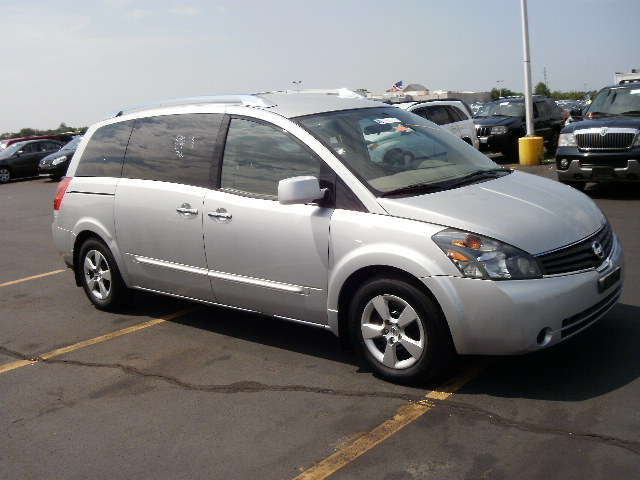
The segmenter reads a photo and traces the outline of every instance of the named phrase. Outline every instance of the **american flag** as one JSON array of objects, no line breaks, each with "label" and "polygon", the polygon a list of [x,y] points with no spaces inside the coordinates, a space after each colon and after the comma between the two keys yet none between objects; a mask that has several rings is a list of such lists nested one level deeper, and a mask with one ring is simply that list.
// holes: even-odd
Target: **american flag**
[{"label": "american flag", "polygon": [[388,91],[392,92],[401,91],[403,90],[403,83],[401,80],[393,85],[392,86]]}]

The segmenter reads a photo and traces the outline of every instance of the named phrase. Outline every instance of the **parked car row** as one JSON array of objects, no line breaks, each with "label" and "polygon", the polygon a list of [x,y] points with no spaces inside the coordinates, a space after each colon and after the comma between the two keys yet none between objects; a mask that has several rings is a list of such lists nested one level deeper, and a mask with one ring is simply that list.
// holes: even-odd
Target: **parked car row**
[{"label": "parked car row", "polygon": [[0,183],[8,183],[11,179],[38,176],[48,176],[56,180],[61,178],[65,175],[70,161],[82,137],[77,135],[67,143],[51,139],[35,139],[12,142],[0,152]]}]

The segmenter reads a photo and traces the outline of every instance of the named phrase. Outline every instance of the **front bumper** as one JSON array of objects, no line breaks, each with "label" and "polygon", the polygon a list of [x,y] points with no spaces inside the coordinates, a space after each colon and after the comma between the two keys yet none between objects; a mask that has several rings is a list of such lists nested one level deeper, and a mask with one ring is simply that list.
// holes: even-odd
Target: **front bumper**
[{"label": "front bumper", "polygon": [[[561,181],[586,182],[610,181],[621,182],[640,182],[640,147],[635,147],[629,151],[619,152],[581,152],[577,147],[558,147],[556,154],[556,163],[558,178]],[[569,163],[566,167],[562,164]]]},{"label": "front bumper", "polygon": [[613,307],[621,295],[624,281],[624,256],[621,244],[616,236],[611,254],[599,268],[576,273],[545,277],[541,279],[513,281],[499,281],[479,280],[457,277],[432,277],[421,279],[438,300],[447,319],[455,347],[459,354],[499,355],[520,354],[536,351],[559,343],[575,335],[594,323]]}]

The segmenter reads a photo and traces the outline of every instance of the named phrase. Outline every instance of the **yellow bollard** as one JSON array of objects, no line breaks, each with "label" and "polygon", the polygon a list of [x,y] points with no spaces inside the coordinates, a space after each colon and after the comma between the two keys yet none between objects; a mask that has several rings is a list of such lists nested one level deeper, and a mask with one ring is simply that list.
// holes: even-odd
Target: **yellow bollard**
[{"label": "yellow bollard", "polygon": [[519,163],[522,165],[540,165],[544,154],[543,137],[523,137],[519,139]]}]

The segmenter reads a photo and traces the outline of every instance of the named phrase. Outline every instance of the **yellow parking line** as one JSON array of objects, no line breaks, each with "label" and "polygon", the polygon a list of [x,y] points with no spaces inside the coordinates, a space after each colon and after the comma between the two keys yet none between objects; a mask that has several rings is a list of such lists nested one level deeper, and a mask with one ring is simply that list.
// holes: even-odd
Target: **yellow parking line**
[{"label": "yellow parking line", "polygon": [[66,270],[57,270],[50,272],[41,274],[28,277],[0,284],[0,287],[3,287],[36,279],[51,275],[52,275],[64,272]]},{"label": "yellow parking line", "polygon": [[422,402],[406,404],[399,408],[394,416],[352,443],[299,475],[293,480],[318,480],[325,479],[357,458],[367,452],[423,415],[435,406],[428,400],[445,400],[478,374],[485,366],[478,366],[461,374],[427,394]]},{"label": "yellow parking line", "polygon": [[32,365],[42,360],[45,360],[89,346],[143,329],[164,322],[169,321],[198,309],[196,308],[191,308],[167,316],[159,319],[153,319],[149,321],[94,338],[65,347],[54,350],[50,352],[39,355],[29,360],[22,360],[13,362],[0,366],[0,373],[2,373],[29,365]]}]

